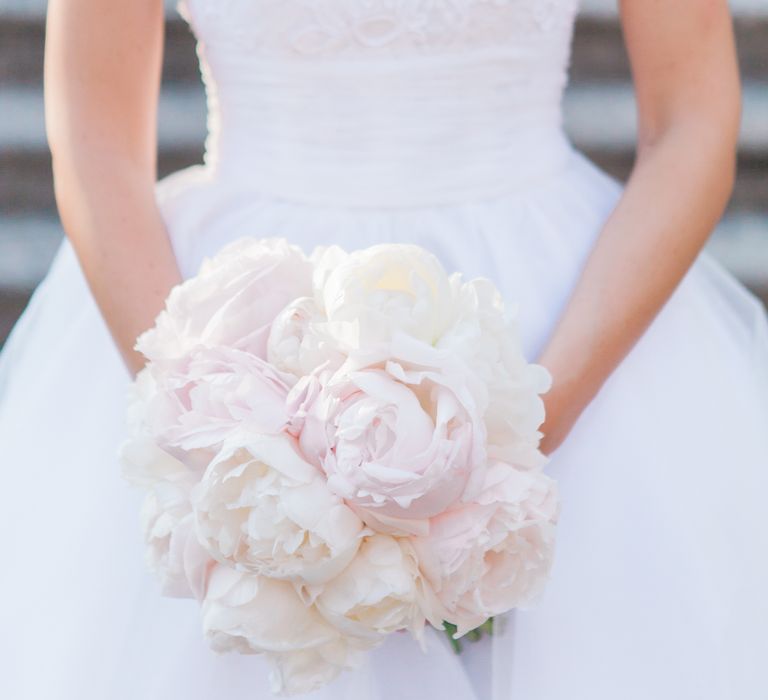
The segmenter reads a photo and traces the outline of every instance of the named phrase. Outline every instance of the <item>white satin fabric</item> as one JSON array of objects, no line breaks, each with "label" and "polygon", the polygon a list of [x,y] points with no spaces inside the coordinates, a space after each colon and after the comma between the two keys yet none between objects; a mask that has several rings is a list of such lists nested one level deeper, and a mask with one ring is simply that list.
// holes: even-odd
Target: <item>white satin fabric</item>
[{"label": "white satin fabric", "polygon": [[[533,359],[542,347],[621,188],[571,147],[560,129],[560,106],[574,6],[571,0],[189,0],[182,8],[201,40],[199,48],[210,101],[207,164],[175,173],[158,184],[157,199],[184,273],[193,275],[202,259],[239,235],[284,236],[307,249],[332,242],[350,248],[397,240],[427,246],[451,269],[492,278],[519,311],[526,350]],[[547,467],[560,483],[563,507],[553,579],[538,608],[506,616],[501,633],[454,655],[440,633],[431,634],[426,655],[404,634],[395,634],[359,669],[309,697],[321,700],[582,700],[763,700],[768,694],[764,660],[768,655],[768,527],[764,514],[768,486],[768,322],[759,302],[706,254],[702,254],[657,319],[608,382]],[[18,700],[242,700],[268,697],[265,665],[259,657],[214,656],[203,641],[194,601],[165,599],[145,567],[138,518],[140,497],[121,480],[114,455],[123,433],[122,414],[128,379],[70,248],[66,242],[0,357],[0,431],[4,500],[0,511],[3,575],[0,579],[0,697]]]}]

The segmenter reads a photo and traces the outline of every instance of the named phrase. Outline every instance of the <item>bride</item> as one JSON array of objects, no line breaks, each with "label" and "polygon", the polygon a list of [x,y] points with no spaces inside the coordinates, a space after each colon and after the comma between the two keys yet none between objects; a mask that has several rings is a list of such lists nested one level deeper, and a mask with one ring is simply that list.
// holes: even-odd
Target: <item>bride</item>
[{"label": "bride", "polygon": [[121,480],[116,459],[127,386],[144,361],[132,345],[152,323],[170,289],[228,241],[244,235],[285,237],[309,251],[317,244],[337,243],[349,249],[384,242],[413,242],[431,249],[449,269],[492,278],[509,300],[518,302],[526,352],[553,373],[542,445],[563,497],[558,550],[549,588],[537,608],[508,615],[495,637],[467,643],[459,656],[435,630],[423,655],[408,635],[394,635],[361,667],[311,697],[364,700],[444,697],[459,700],[756,700],[767,697],[768,529],[764,513],[768,481],[768,322],[759,301],[701,250],[725,206],[732,188],[739,115],[739,84],[727,0],[622,0],[622,20],[639,102],[638,157],[627,186],[621,187],[571,147],[561,128],[561,102],[577,0],[181,0],[179,8],[197,36],[210,113],[205,165],[186,168],[156,183],[156,118],[163,34],[162,0],[49,0],[46,58],[46,117],[59,210],[67,239],[8,342],[0,363],[0,424],[5,496],[0,515],[3,549],[0,696],[17,700],[250,700],[269,696],[262,658],[212,654],[203,638],[194,601],[163,598],[143,562],[137,495]]}]

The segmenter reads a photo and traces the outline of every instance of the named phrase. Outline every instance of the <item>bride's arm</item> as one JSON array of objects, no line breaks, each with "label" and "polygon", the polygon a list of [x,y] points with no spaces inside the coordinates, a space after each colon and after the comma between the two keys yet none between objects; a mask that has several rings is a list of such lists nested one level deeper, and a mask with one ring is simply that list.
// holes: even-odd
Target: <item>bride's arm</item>
[{"label": "bride's arm", "polygon": [[601,232],[563,314],[539,361],[553,373],[554,386],[545,399],[548,417],[542,429],[545,435],[541,448],[547,453],[559,446],[584,408],[646,329],[688,270],[722,213],[733,187],[740,107],[739,79],[727,0],[621,0],[622,21],[633,72],[639,108],[639,142],[637,159],[623,196]]},{"label": "bride's arm", "polygon": [[63,226],[76,252],[94,296],[129,369],[135,373],[142,365],[142,357],[132,349],[137,336],[151,325],[171,287],[180,279],[173,250],[155,201],[156,159],[156,118],[162,53],[163,0],[49,0],[46,37],[45,76],[46,128],[52,155],[56,199]]}]

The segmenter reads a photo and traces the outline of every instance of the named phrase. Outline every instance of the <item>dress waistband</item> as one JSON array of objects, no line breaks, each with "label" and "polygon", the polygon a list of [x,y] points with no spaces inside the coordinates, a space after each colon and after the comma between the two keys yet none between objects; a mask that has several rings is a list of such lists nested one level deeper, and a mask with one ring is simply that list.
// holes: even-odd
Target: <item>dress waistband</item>
[{"label": "dress waistband", "polygon": [[524,187],[563,168],[572,149],[562,130],[560,107],[564,79],[558,71],[528,79],[515,52],[490,53],[459,61],[425,61],[358,64],[323,62],[299,67],[229,51],[210,62],[217,79],[208,81],[209,131],[206,159],[213,172],[274,196],[320,204],[351,206],[420,206],[471,200],[492,196]]}]

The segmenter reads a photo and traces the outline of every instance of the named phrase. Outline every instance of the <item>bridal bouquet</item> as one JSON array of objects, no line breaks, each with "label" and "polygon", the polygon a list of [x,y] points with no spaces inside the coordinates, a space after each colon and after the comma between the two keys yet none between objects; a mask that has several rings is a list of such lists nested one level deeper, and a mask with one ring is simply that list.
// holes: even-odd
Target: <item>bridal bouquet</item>
[{"label": "bridal bouquet", "polygon": [[263,653],[271,663],[271,683],[275,693],[304,693],[329,682],[393,632],[406,630],[423,643],[426,623],[460,637],[510,609],[530,604],[545,585],[552,559],[558,506],[554,482],[541,472],[545,459],[538,448],[548,373],[524,358],[514,325],[490,281],[447,274],[435,257],[416,245],[381,245],[349,253],[337,247],[319,248],[309,257],[282,239],[241,239],[203,263],[199,274],[174,288],[154,327],[140,337],[136,347],[149,360],[132,387],[129,411],[130,437],[120,450],[125,476],[146,491],[142,517],[149,559],[166,595],[198,598],[204,634],[216,652]]}]

